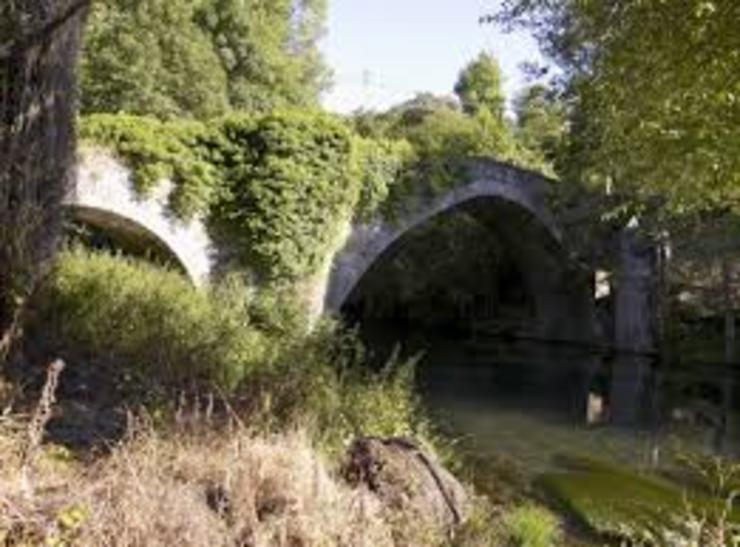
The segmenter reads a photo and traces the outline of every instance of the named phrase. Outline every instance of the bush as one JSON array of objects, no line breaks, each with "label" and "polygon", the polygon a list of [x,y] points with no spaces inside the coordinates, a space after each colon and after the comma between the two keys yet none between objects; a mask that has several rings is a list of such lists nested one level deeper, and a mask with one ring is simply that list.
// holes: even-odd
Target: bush
[{"label": "bush", "polygon": [[285,296],[267,290],[253,296],[236,277],[229,277],[210,291],[196,290],[181,275],[130,259],[75,249],[61,253],[54,274],[36,303],[37,311],[33,330],[51,345],[50,351],[73,362],[81,361],[112,368],[123,375],[135,374],[146,389],[192,387],[229,391],[252,424],[273,431],[300,426],[311,427],[327,452],[338,453],[358,435],[403,436],[432,437],[414,388],[414,364],[393,360],[381,371],[376,372],[367,367],[364,351],[355,334],[327,321],[309,335]]},{"label": "bush", "polygon": [[248,324],[248,295],[242,286],[232,283],[210,292],[196,290],[179,274],[129,259],[76,249],[61,253],[54,273],[40,297],[36,328],[55,345],[62,355],[68,354],[110,364],[145,375],[150,380],[179,384],[201,380],[227,388],[235,384],[265,359],[266,345],[264,337]]},{"label": "bush", "polygon": [[518,547],[552,547],[560,541],[562,535],[558,519],[552,513],[541,507],[532,504],[528,504],[516,508],[506,515],[504,519],[505,534],[512,545]]},{"label": "bush", "polygon": [[250,409],[254,423],[260,423],[272,429],[303,427],[312,431],[317,441],[327,453],[336,456],[343,452],[351,441],[359,436],[410,436],[441,447],[430,426],[414,385],[415,362],[403,362],[393,359],[380,371],[371,370],[365,361],[365,353],[354,332],[344,330],[330,322],[324,322],[307,338],[296,341],[289,347],[283,347],[280,356],[273,365],[248,378],[240,389],[240,395],[258,407]]}]

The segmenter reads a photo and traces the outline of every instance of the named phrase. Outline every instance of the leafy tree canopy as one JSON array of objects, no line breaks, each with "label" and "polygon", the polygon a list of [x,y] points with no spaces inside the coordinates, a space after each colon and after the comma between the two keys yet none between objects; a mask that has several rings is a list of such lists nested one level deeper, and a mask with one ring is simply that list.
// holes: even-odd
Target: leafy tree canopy
[{"label": "leafy tree canopy", "polygon": [[501,70],[497,61],[492,55],[482,52],[476,59],[468,64],[461,72],[454,89],[460,101],[465,112],[472,115],[478,114],[482,111],[487,111],[496,118],[502,119],[504,114],[505,98],[502,88],[502,79]]},{"label": "leafy tree canopy", "polygon": [[662,211],[683,214],[708,209],[740,209],[740,157],[736,152],[740,146],[740,33],[736,32],[740,14],[740,4],[733,0],[689,0],[661,2],[595,0],[587,2],[531,0],[509,0],[496,18],[506,24],[523,25],[534,31],[547,54],[563,69],[562,88],[569,101],[570,137],[567,167],[570,175],[652,205],[659,204]]},{"label": "leafy tree canopy", "polygon": [[155,115],[160,118],[188,117],[209,118],[233,109],[262,110],[288,105],[311,106],[318,104],[319,93],[328,85],[328,73],[317,47],[317,42],[323,33],[326,10],[326,0],[122,0],[105,0],[95,4],[89,20],[81,66],[82,112],[120,112]]}]

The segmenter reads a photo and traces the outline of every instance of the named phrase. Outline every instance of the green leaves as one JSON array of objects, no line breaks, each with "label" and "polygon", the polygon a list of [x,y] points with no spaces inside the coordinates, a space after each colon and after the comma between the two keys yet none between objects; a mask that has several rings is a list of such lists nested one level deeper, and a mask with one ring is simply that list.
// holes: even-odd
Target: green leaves
[{"label": "green leaves", "polygon": [[207,37],[195,23],[196,3],[191,1],[147,0],[108,0],[95,3],[90,15],[86,32],[80,69],[81,85],[81,108],[83,112],[123,112],[154,115],[160,118],[187,117],[205,118],[223,113],[228,107],[226,89],[226,76]]},{"label": "green leaves", "polygon": [[544,49],[564,69],[564,90],[570,101],[570,154],[567,160],[567,176],[584,180],[613,181],[617,192],[630,199],[647,202],[661,200],[667,213],[722,207],[740,210],[740,200],[735,189],[740,181],[740,156],[732,151],[740,147],[740,104],[734,99],[740,88],[740,36],[736,28],[740,15],[740,4],[732,0],[669,2],[565,2],[553,2],[516,0],[507,3],[499,19],[521,23],[534,30]]},{"label": "green leaves", "polygon": [[89,19],[81,65],[82,111],[86,113],[115,112],[152,115],[162,119],[181,117],[208,119],[225,113],[233,109],[266,111],[277,106],[316,106],[320,92],[328,85],[328,73],[316,44],[323,33],[326,14],[326,0],[303,0],[298,7],[293,0],[106,0],[96,2]]},{"label": "green leaves", "polygon": [[455,92],[458,96],[465,112],[469,114],[476,114],[484,110],[488,112],[500,121],[503,117],[505,98],[502,88],[502,77],[499,65],[495,58],[487,53],[483,52],[462,70],[455,86]]},{"label": "green leaves", "polygon": [[[261,117],[250,123],[241,117],[227,118],[221,122],[221,133],[228,136],[228,144],[224,156],[224,180],[229,198],[219,204],[215,218],[223,220],[230,235],[235,238],[243,252],[243,260],[266,280],[296,280],[316,272],[324,261],[337,236],[343,219],[348,221],[359,196],[360,181],[353,171],[353,140],[348,128],[336,118],[323,114],[284,112]],[[247,164],[240,161],[241,151],[248,146],[251,153]]]}]

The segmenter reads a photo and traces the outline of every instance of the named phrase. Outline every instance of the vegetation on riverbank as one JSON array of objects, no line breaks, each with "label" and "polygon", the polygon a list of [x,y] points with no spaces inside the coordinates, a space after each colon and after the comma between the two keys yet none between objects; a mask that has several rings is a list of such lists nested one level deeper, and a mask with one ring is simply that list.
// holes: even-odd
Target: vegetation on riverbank
[{"label": "vegetation on riverbank", "polygon": [[[265,314],[263,304],[243,286],[216,287],[210,295],[194,289],[177,274],[134,260],[75,249],[62,253],[45,290],[37,295],[26,340],[27,358],[44,363],[46,355],[63,357],[68,364],[62,374],[46,446],[29,444],[35,422],[11,411],[0,422],[0,483],[0,537],[6,545],[40,542],[83,545],[188,544],[230,544],[248,539],[255,545],[443,545],[448,539],[435,536],[402,508],[383,507],[367,490],[352,488],[342,481],[338,470],[349,442],[359,436],[414,438],[454,468],[457,464],[452,446],[433,430],[415,391],[412,363],[391,363],[376,373],[368,369],[355,336],[326,324],[310,334],[295,329],[295,318]],[[459,545],[495,545],[526,533],[527,524],[513,519],[510,527],[482,498],[467,525],[456,536]],[[9,410],[30,412],[39,381],[26,365],[2,400]],[[126,421],[116,436],[104,439],[102,427],[91,445],[82,445],[65,434],[117,414]],[[17,388],[30,380],[24,394]]]}]

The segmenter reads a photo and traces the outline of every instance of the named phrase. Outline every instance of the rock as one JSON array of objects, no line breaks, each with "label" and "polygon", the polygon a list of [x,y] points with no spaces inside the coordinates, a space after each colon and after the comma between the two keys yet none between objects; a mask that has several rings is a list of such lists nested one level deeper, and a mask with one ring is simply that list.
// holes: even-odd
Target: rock
[{"label": "rock", "polygon": [[468,497],[464,487],[454,476],[411,440],[403,438],[388,438],[364,437],[355,440],[349,448],[343,472],[345,479],[354,486],[363,485],[376,495],[385,506],[392,510],[401,510],[419,517],[425,525],[450,533],[466,520],[469,509]]}]

